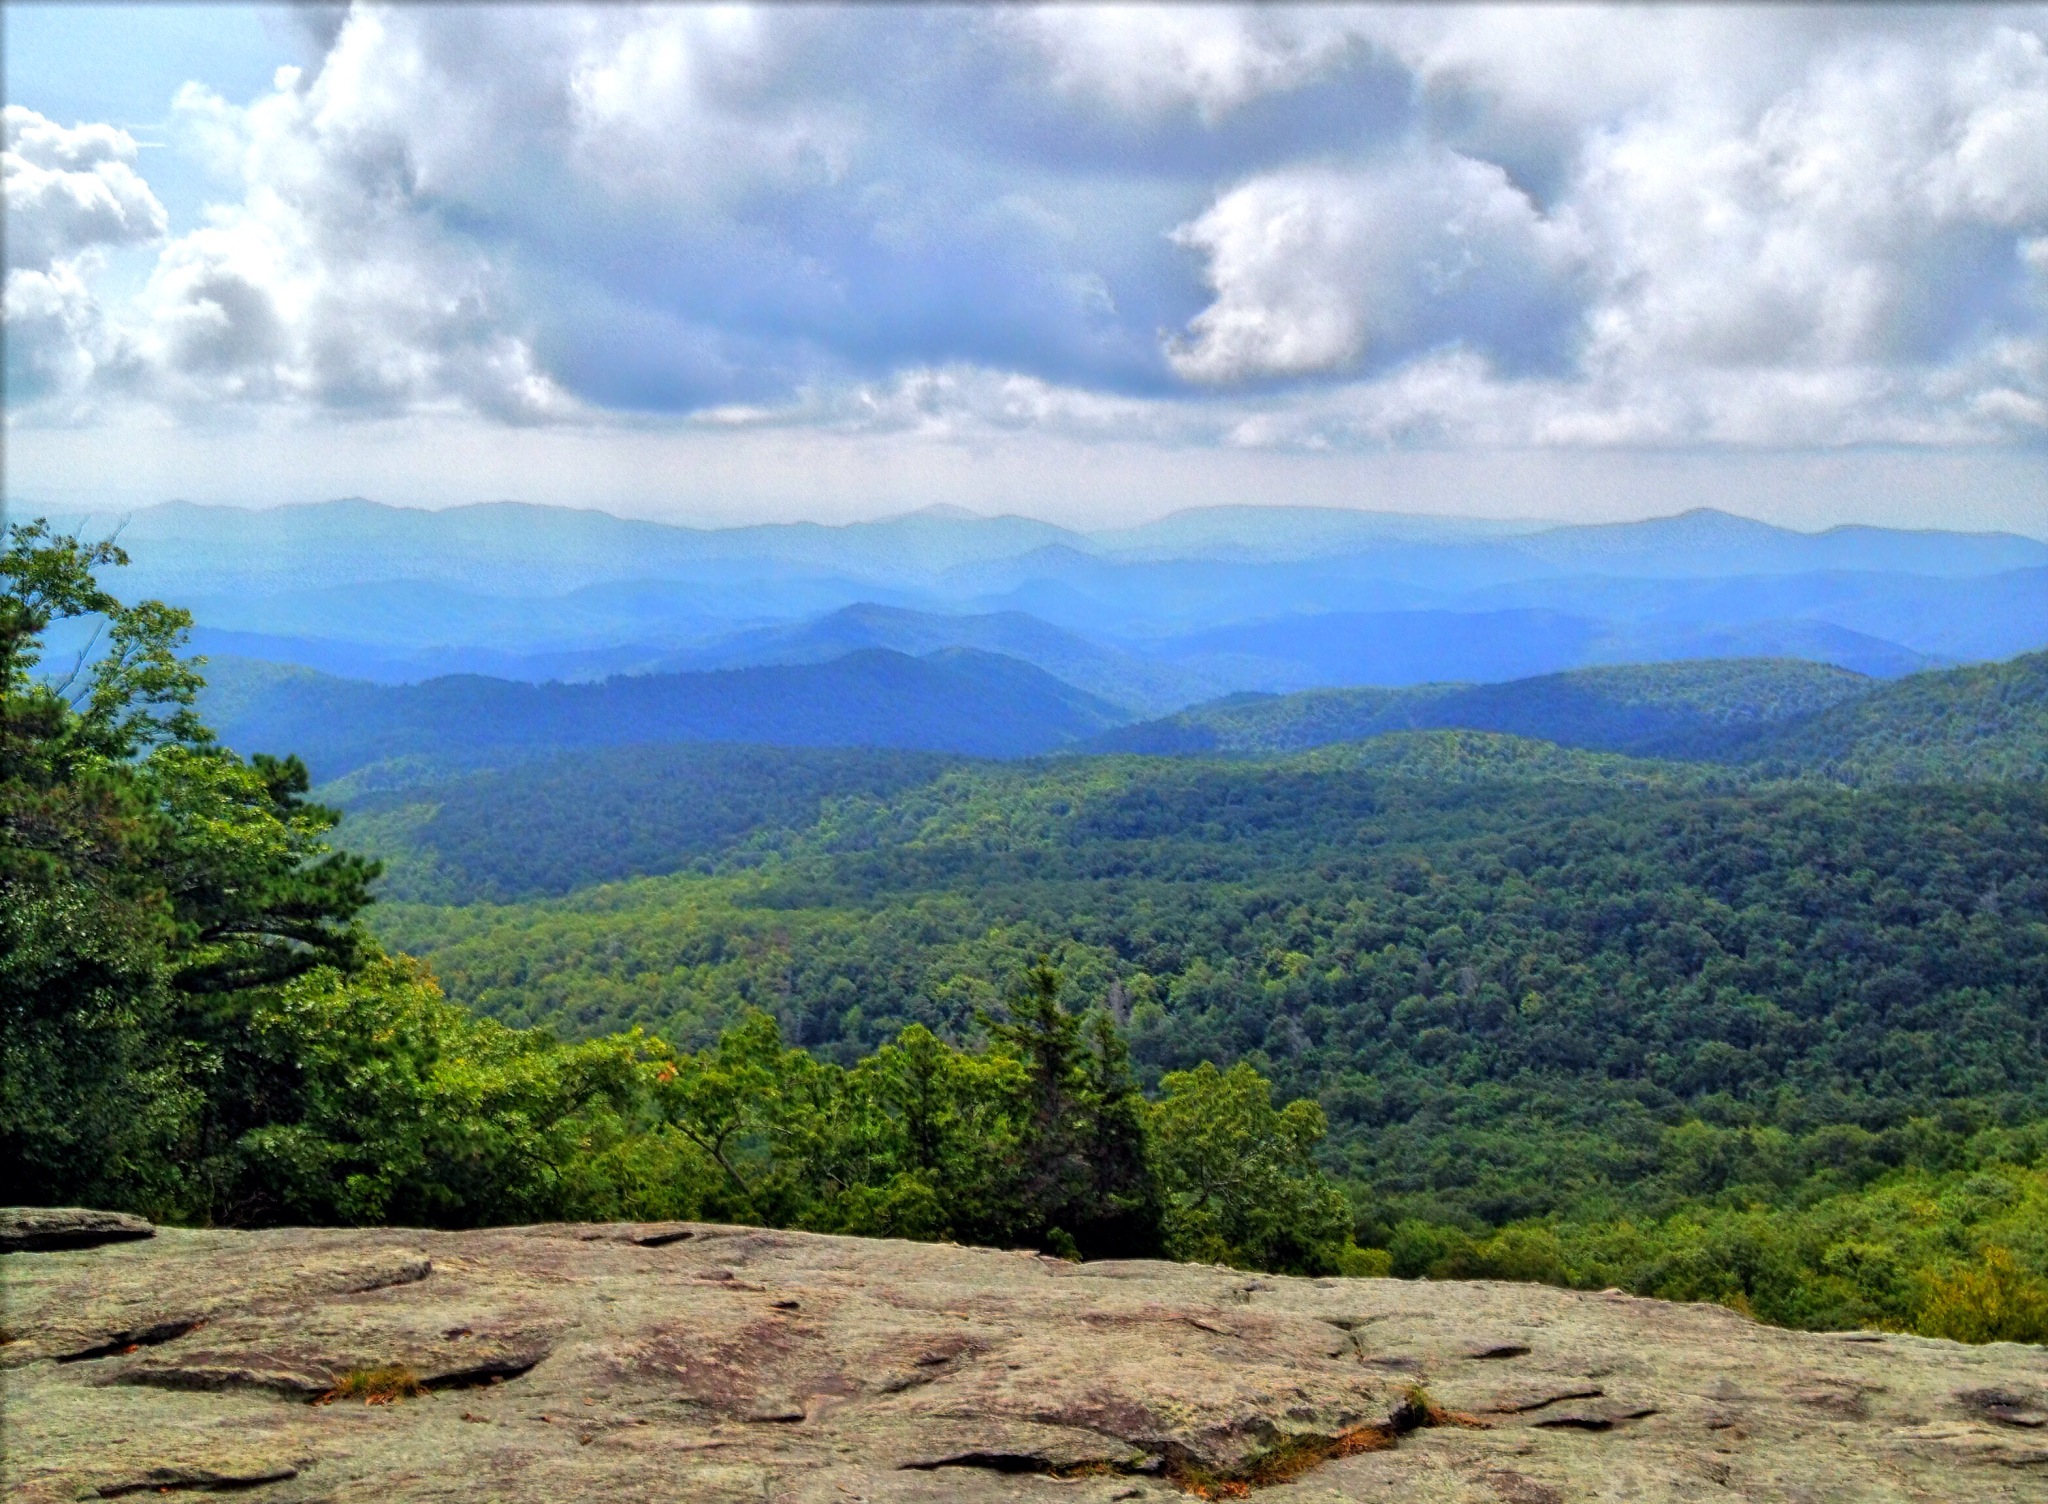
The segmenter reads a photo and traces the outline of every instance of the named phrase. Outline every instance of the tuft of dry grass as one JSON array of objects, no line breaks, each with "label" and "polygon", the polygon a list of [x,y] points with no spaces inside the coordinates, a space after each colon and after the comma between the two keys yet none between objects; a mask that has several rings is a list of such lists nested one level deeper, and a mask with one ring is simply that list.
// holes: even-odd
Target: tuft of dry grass
[{"label": "tuft of dry grass", "polygon": [[377,1367],[351,1370],[314,1402],[320,1404],[359,1399],[367,1405],[389,1405],[404,1399],[425,1396],[431,1391],[408,1366],[391,1364]]},{"label": "tuft of dry grass", "polygon": [[1424,1426],[1432,1427],[1449,1426],[1472,1429],[1490,1429],[1492,1423],[1468,1413],[1448,1410],[1436,1403],[1421,1386],[1414,1386],[1408,1391],[1402,1406],[1391,1419],[1391,1424],[1401,1433]]},{"label": "tuft of dry grass", "polygon": [[1340,1457],[1388,1449],[1398,1444],[1394,1425],[1382,1422],[1352,1428],[1333,1436],[1305,1434],[1284,1437],[1248,1457],[1240,1467],[1219,1474],[1188,1460],[1168,1466],[1167,1478],[1184,1493],[1207,1500],[1244,1498],[1254,1489],[1289,1483],[1322,1463]]},{"label": "tuft of dry grass", "polygon": [[1461,1412],[1449,1411],[1434,1403],[1422,1388],[1412,1388],[1386,1420],[1351,1428],[1331,1437],[1311,1433],[1284,1437],[1247,1458],[1241,1466],[1220,1474],[1187,1460],[1168,1465],[1166,1478],[1183,1492],[1205,1500],[1246,1498],[1253,1490],[1291,1482],[1322,1463],[1342,1457],[1393,1449],[1403,1434],[1421,1427],[1447,1425],[1484,1429],[1489,1423]]}]

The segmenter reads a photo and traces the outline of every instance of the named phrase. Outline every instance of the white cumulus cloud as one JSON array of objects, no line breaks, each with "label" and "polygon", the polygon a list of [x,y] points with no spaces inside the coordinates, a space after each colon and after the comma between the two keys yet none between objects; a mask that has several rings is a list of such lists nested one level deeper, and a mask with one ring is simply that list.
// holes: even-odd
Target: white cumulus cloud
[{"label": "white cumulus cloud", "polygon": [[1200,5],[1054,4],[1034,7],[1000,19],[1045,55],[1053,86],[1064,94],[1102,100],[1121,111],[1143,116],[1189,106],[1211,121],[1264,95],[1294,88],[1323,74],[1343,53],[1353,36],[1352,18],[1343,11],[1314,7],[1235,7]]},{"label": "white cumulus cloud", "polygon": [[167,227],[167,214],[134,166],[138,148],[129,133],[103,124],[66,128],[20,105],[7,105],[4,112],[5,149],[0,158],[6,197],[9,267],[38,270],[91,249],[144,243],[162,237]]},{"label": "white cumulus cloud", "polygon": [[0,176],[4,176],[8,260],[4,297],[7,332],[7,391],[11,402],[62,401],[86,389],[111,355],[119,339],[107,326],[90,280],[109,251],[161,240],[169,224],[165,210],[135,167],[138,147],[129,133],[104,124],[66,127],[18,104],[4,110],[4,152],[0,152]]},{"label": "white cumulus cloud", "polygon": [[[2043,324],[2039,281],[2025,271],[2048,215],[2048,53],[2038,32],[1997,24],[1952,47],[1881,34],[1831,39],[1785,87],[1756,97],[1704,87],[1667,88],[1580,133],[1570,171],[1542,210],[1501,167],[1441,145],[1368,169],[1296,168],[1261,174],[1226,190],[1174,237],[1200,254],[1214,298],[1165,349],[1181,375],[1211,384],[1347,371],[1379,346],[1416,364],[1346,388],[1334,407],[1304,398],[1289,424],[1262,417],[1251,429],[1263,442],[1402,437],[1440,442],[1833,444],[1990,442],[2041,433]],[[1562,361],[1502,376],[1504,334],[1555,313],[1568,290]],[[1467,52],[1467,78],[1500,60]],[[1504,67],[1502,88],[1523,86],[1521,70]]]},{"label": "white cumulus cloud", "polygon": [[168,134],[229,187],[172,225],[126,132],[7,109],[9,420],[87,422],[97,406],[142,406],[184,422],[245,408],[342,417],[442,414],[485,425],[690,419],[694,430],[804,424],[949,438],[1022,432],[1241,447],[2037,444],[2048,402],[2048,11],[2020,9],[1122,6],[1030,8],[360,6],[347,10],[318,65],[232,102],[196,84],[179,96]]},{"label": "white cumulus cloud", "polygon": [[1493,320],[1513,320],[1526,293],[1571,273],[1571,231],[1546,222],[1500,167],[1438,148],[1360,171],[1293,170],[1256,177],[1224,194],[1203,216],[1173,231],[1175,240],[1203,254],[1216,299],[1169,349],[1174,369],[1193,381],[1222,382],[1267,376],[1296,376],[1342,369],[1376,342],[1454,327],[1461,307],[1474,330]]}]

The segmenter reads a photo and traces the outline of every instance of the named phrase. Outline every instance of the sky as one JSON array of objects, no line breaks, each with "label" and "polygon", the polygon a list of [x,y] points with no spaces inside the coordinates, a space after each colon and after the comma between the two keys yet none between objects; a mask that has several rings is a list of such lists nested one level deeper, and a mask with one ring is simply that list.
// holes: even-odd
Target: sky
[{"label": "sky", "polygon": [[514,498],[695,522],[846,521],[945,503],[1108,527],[1199,504],[1255,502],[1600,521],[1711,505],[1803,528],[1851,521],[2048,533],[2048,7],[1175,7],[6,5],[6,491],[14,509],[136,506],[173,497],[256,506],[356,494],[413,506]]}]

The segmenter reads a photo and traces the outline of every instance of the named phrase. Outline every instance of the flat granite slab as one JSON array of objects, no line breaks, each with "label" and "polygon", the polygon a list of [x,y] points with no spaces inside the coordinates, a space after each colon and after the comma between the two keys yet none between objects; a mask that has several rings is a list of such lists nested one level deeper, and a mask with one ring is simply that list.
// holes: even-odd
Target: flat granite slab
[{"label": "flat granite slab", "polygon": [[1560,1504],[1581,1500],[2040,1501],[2048,1498],[2048,1349],[2010,1344],[1976,1347],[1890,1334],[1806,1334],[1767,1328],[1725,1309],[1503,1283],[1282,1278],[1155,1262],[1068,1263],[1040,1255],[717,1226],[542,1226],[455,1233],[401,1230],[177,1231],[84,1249],[6,1254],[0,1364],[6,1498],[39,1501],[230,1489],[259,1504],[322,1500],[629,1501],[1100,1501],[1198,1496],[1454,1504]]}]

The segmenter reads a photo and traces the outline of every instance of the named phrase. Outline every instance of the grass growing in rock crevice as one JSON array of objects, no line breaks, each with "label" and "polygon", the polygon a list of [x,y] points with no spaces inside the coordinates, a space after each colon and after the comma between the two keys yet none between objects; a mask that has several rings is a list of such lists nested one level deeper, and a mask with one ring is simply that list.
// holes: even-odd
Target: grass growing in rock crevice
[{"label": "grass growing in rock crevice", "polygon": [[411,1368],[397,1363],[350,1370],[329,1390],[317,1398],[315,1404],[327,1404],[358,1399],[367,1405],[389,1405],[405,1399],[427,1396],[432,1391]]},{"label": "grass growing in rock crevice", "polygon": [[1001,1473],[1031,1473],[1069,1482],[1092,1477],[1156,1474],[1184,1493],[1205,1500],[1246,1498],[1253,1490],[1289,1483],[1321,1464],[1338,1458],[1394,1448],[1402,1435],[1422,1427],[1449,1425],[1485,1428],[1489,1422],[1438,1406],[1420,1386],[1411,1388],[1384,1420],[1350,1428],[1333,1435],[1302,1433],[1282,1435],[1232,1468],[1218,1470],[1183,1452],[1133,1462],[1098,1458],[1065,1465],[1051,1465],[1042,1457],[1026,1453],[971,1452],[905,1467],[927,1471],[956,1467],[980,1468]]},{"label": "grass growing in rock crevice", "polygon": [[1254,1490],[1291,1482],[1321,1464],[1339,1458],[1395,1448],[1401,1436],[1419,1428],[1443,1425],[1483,1427],[1487,1422],[1437,1406],[1420,1387],[1410,1389],[1401,1403],[1385,1420],[1350,1428],[1332,1436],[1308,1433],[1283,1436],[1270,1445],[1248,1456],[1239,1466],[1218,1473],[1188,1458],[1168,1462],[1165,1477],[1183,1492],[1205,1500],[1244,1498]]}]

